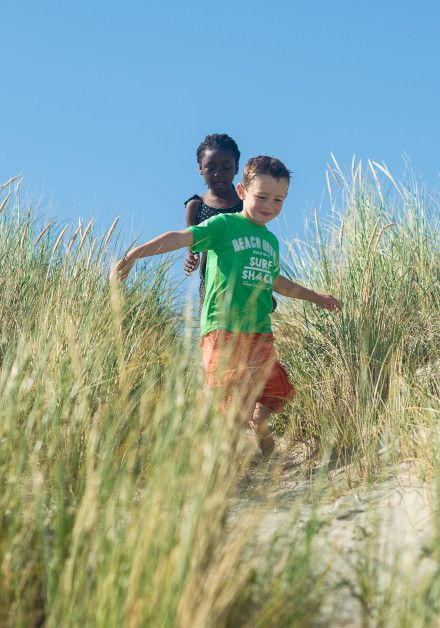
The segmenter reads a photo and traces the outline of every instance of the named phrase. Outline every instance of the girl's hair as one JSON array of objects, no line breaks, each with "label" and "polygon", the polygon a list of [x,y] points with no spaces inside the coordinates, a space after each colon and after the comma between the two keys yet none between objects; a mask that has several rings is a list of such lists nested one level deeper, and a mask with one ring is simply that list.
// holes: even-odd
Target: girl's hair
[{"label": "girl's hair", "polygon": [[197,162],[200,166],[203,155],[206,150],[218,149],[231,152],[233,154],[237,167],[239,166],[240,152],[236,143],[231,137],[226,134],[210,134],[212,135],[207,135],[196,151]]}]

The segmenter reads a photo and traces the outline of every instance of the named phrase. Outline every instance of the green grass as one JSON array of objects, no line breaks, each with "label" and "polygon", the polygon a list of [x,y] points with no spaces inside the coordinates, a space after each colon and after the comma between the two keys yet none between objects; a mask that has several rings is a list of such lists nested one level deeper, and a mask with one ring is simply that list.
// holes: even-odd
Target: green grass
[{"label": "green grass", "polygon": [[[344,460],[359,452],[359,464],[374,466],[377,455],[384,447],[399,457],[417,455],[420,423],[430,426],[438,411],[438,377],[431,388],[424,382],[423,367],[438,363],[440,343],[440,241],[438,225],[427,217],[430,206],[403,186],[394,184],[385,200],[379,181],[362,178],[359,165],[348,183],[339,169],[333,175],[344,182],[340,209],[335,205],[332,220],[323,227],[317,220],[311,228],[310,241],[314,246],[290,247],[285,272],[293,278],[300,276],[309,284],[341,296],[345,308],[338,318],[312,308],[289,304],[285,306],[285,315],[279,325],[279,334],[284,356],[300,392],[297,402],[298,408],[290,427],[294,437],[318,438],[323,448],[331,447],[333,456]],[[420,410],[432,406],[432,413]],[[374,174],[378,168],[371,164]]]},{"label": "green grass", "polygon": [[[404,461],[416,461],[423,478],[438,477],[438,455],[440,311],[440,251],[435,199],[395,182],[387,171],[373,164],[365,174],[357,164],[347,176],[336,164],[332,169],[332,212],[328,220],[313,222],[306,245],[291,243],[284,271],[294,279],[342,297],[345,310],[338,317],[298,303],[281,303],[275,322],[280,353],[299,391],[296,401],[273,423],[292,445],[301,440],[318,448],[317,459],[304,465],[301,478],[306,482],[311,465],[325,463],[304,490],[291,498],[280,525],[269,535],[266,524],[277,503],[273,498],[250,499],[237,482],[249,465],[238,445],[234,407],[227,417],[219,415],[215,401],[206,394],[190,315],[182,309],[167,274],[167,263],[140,265],[129,285],[115,286],[108,281],[108,262],[117,250],[117,233],[113,225],[107,234],[96,235],[92,225],[41,225],[31,210],[23,211],[18,180],[9,183],[0,191],[0,514],[0,626],[159,626],[163,627],[310,626],[344,587],[328,584],[333,566],[322,559],[317,543],[325,537],[328,521],[321,520],[320,509],[335,495],[367,484]],[[397,597],[373,587],[375,543],[366,550],[359,548],[355,569],[360,612],[365,624],[383,616],[382,625],[437,625],[438,572]],[[326,473],[345,463],[344,480],[338,488]],[[440,531],[428,551],[439,566]],[[260,496],[277,481],[262,474]],[[392,599],[392,612],[384,613],[384,600]]]}]

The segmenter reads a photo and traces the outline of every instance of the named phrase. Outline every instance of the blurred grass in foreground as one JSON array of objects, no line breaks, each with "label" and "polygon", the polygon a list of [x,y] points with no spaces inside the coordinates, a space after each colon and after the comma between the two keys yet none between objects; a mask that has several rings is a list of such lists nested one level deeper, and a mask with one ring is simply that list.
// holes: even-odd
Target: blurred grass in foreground
[{"label": "blurred grass in foreground", "polygon": [[[292,499],[279,527],[265,535],[261,529],[275,505],[271,499],[241,504],[237,510],[237,477],[243,477],[249,464],[237,443],[233,408],[228,417],[218,416],[215,401],[206,394],[190,314],[178,311],[166,274],[166,264],[141,266],[128,286],[109,285],[107,270],[116,224],[102,238],[94,234],[92,224],[72,228],[50,224],[37,226],[31,210],[22,210],[17,179],[2,187],[0,198],[0,396],[1,567],[0,624],[7,626],[230,626],[309,626],[318,620],[328,600],[340,594],[344,583],[327,584],[332,567],[315,546],[327,533],[318,512],[335,491],[325,472],[345,463],[345,488],[376,478],[384,467],[415,459],[425,479],[437,475],[438,457],[440,301],[439,272],[440,267],[436,201],[420,191],[396,183],[382,165],[370,164],[369,175],[356,163],[348,177],[336,164],[329,170],[332,214],[326,223],[316,222],[306,245],[291,245],[285,271],[295,279],[342,297],[345,311],[337,317],[297,303],[282,303],[276,321],[280,351],[300,394],[275,426],[292,444],[301,440],[318,449],[316,464],[325,463],[306,491]],[[439,570],[393,599],[393,613],[383,614],[383,625],[437,625]],[[365,621],[376,621],[394,582],[380,592],[363,584],[369,577],[373,545],[357,557],[358,599]],[[439,566],[440,531],[428,551]],[[311,461],[302,472],[306,481]]]}]

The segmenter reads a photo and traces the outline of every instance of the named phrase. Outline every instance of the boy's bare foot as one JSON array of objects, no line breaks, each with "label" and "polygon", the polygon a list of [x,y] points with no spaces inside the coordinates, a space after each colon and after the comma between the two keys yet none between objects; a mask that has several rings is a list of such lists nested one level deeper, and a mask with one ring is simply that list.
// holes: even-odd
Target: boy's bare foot
[{"label": "boy's bare foot", "polygon": [[261,452],[263,458],[268,459],[274,451],[275,447],[275,442],[271,434],[269,433],[263,436],[258,436],[258,445]]}]

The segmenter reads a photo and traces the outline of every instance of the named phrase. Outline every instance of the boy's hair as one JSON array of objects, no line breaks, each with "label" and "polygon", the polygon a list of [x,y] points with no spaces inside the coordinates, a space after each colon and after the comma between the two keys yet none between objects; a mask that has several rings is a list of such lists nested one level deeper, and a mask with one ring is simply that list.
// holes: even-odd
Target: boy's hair
[{"label": "boy's hair", "polygon": [[212,135],[207,135],[196,151],[197,162],[200,166],[205,150],[217,149],[231,152],[233,154],[237,167],[239,166],[240,152],[236,143],[231,137],[226,134],[210,134]]},{"label": "boy's hair", "polygon": [[263,175],[268,175],[278,180],[282,179],[286,179],[289,185],[292,174],[281,161],[275,158],[267,156],[256,156],[258,157],[251,158],[244,167],[243,176],[243,185],[246,189],[255,177]]}]

